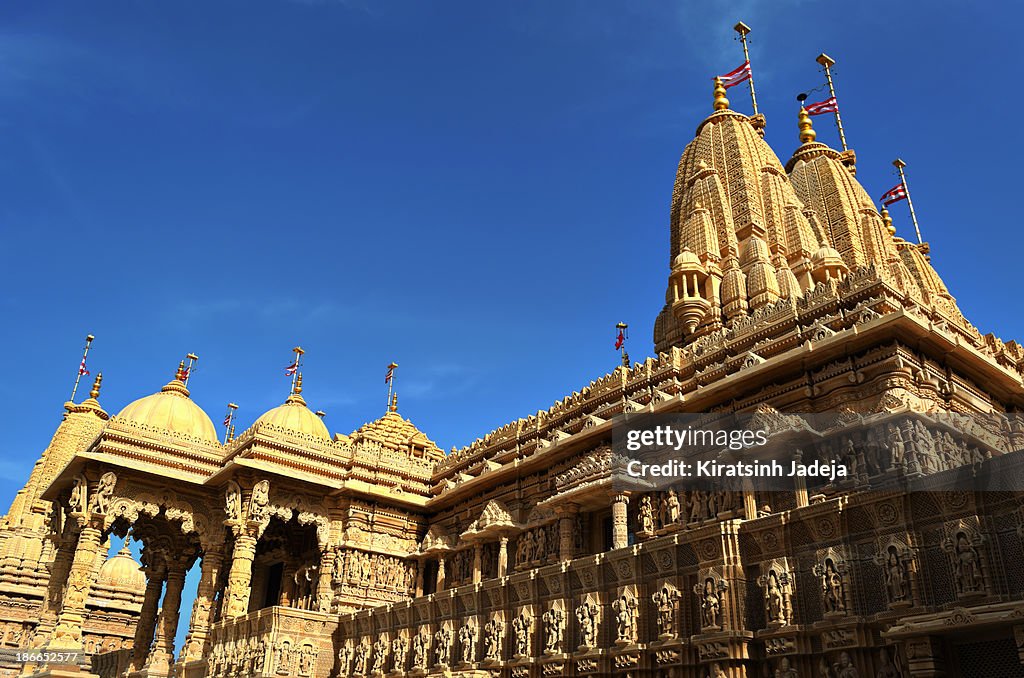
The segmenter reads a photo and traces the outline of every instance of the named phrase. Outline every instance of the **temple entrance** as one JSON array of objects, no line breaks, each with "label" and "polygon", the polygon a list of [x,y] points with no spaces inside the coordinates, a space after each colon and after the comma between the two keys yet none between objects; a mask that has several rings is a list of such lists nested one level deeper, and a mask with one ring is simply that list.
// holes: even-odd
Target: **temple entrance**
[{"label": "temple entrance", "polygon": [[308,610],[316,610],[318,605],[317,595],[320,575],[319,571],[321,555],[318,543],[315,524],[301,525],[295,517],[285,522],[276,516],[271,519],[264,533],[257,543],[253,565],[252,590],[249,611],[277,606]]}]

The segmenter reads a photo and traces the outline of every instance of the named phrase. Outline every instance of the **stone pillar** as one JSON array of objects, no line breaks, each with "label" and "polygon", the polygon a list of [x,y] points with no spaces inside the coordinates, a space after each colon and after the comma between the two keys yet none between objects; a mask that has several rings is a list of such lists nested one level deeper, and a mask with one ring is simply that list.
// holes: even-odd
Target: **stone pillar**
[{"label": "stone pillar", "polygon": [[502,536],[499,541],[499,545],[497,569],[497,577],[506,577],[508,565],[508,546],[509,538],[506,536]]},{"label": "stone pillar", "polygon": [[167,569],[167,583],[151,651],[145,667],[148,675],[168,675],[174,659],[174,645],[180,613],[181,598],[186,574],[186,559],[180,558],[169,559]]},{"label": "stone pillar", "polygon": [[332,578],[337,552],[332,549],[328,549],[321,554],[318,574],[315,607],[313,608],[323,612],[329,612],[334,597],[333,582]]},{"label": "stone pillar", "polygon": [[212,621],[212,612],[217,583],[223,564],[223,545],[219,544],[206,548],[202,556],[200,577],[190,619],[190,623],[182,654],[182,661],[187,662],[202,659],[209,654],[209,628]]},{"label": "stone pillar", "polygon": [[628,495],[624,493],[619,493],[613,496],[612,511],[612,548],[616,549],[628,547]]},{"label": "stone pillar", "polygon": [[295,576],[298,570],[294,564],[286,563],[282,569],[282,578],[278,605],[289,608],[292,604],[295,596]]},{"label": "stone pillar", "polygon": [[575,555],[575,537],[574,533],[578,512],[578,505],[569,503],[555,508],[556,512],[559,516],[559,560],[565,562],[573,559]]},{"label": "stone pillar", "polygon": [[482,543],[478,542],[474,545],[472,581],[474,583],[480,583],[482,579],[482,555],[483,547]]},{"label": "stone pillar", "polygon": [[102,538],[102,531],[94,524],[88,524],[81,530],[68,575],[60,611],[48,646],[48,648],[82,648],[82,624],[86,612],[85,603],[90,590],[93,578],[93,569]]},{"label": "stone pillar", "polygon": [[225,593],[226,604],[224,618],[230,618],[240,616],[248,612],[253,559],[255,554],[256,538],[248,534],[240,534],[235,540],[228,577],[228,584]]},{"label": "stone pillar", "polygon": [[146,663],[153,640],[157,618],[159,604],[166,575],[162,562],[158,564],[152,564],[146,567],[147,585],[133,643],[133,654],[131,665],[133,671],[140,670]]},{"label": "stone pillar", "polygon": [[425,561],[417,559],[416,564],[415,593],[415,597],[419,597],[423,595],[424,589],[424,579]]},{"label": "stone pillar", "polygon": [[[797,507],[804,507],[809,505],[808,492],[806,482],[806,478],[802,476],[798,476],[794,479],[795,483],[795,498]],[[798,449],[793,456],[793,462],[802,463],[802,452]]]},{"label": "stone pillar", "polygon": [[59,539],[55,556],[50,571],[50,576],[46,593],[40,612],[40,620],[36,628],[32,643],[32,647],[42,647],[49,641],[62,605],[63,590],[74,558],[79,530],[77,522],[73,520],[66,520]]},{"label": "stone pillar", "polygon": [[437,583],[435,588],[437,592],[443,591],[445,587],[445,558],[442,556],[438,558]]}]

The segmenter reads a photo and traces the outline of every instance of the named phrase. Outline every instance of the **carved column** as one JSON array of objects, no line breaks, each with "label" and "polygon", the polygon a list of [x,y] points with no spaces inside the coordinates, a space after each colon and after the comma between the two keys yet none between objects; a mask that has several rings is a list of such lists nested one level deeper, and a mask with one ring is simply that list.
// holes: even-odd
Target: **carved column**
[{"label": "carved column", "polygon": [[442,556],[438,558],[437,582],[436,589],[437,592],[443,591],[445,587],[445,558]]},{"label": "carved column", "polygon": [[174,657],[174,645],[180,613],[181,598],[186,574],[186,559],[180,558],[169,559],[167,569],[167,584],[158,620],[156,633],[146,667],[151,675],[168,673]]},{"label": "carved column", "polygon": [[63,590],[74,558],[79,530],[79,524],[73,520],[65,520],[63,528],[59,537],[56,553],[51,568],[47,591],[40,612],[40,620],[37,626],[32,643],[33,647],[42,647],[49,641],[62,605]]},{"label": "carved column", "polygon": [[[804,507],[809,505],[808,493],[805,476],[797,476],[795,479],[795,498],[797,507]],[[798,448],[793,456],[793,460],[797,463],[802,463],[802,453]]]},{"label": "carved column", "polygon": [[59,612],[48,648],[82,648],[82,624],[86,612],[85,603],[90,590],[93,578],[93,570],[103,534],[96,524],[88,523],[81,531],[68,574],[60,612]]},{"label": "carved column", "polygon": [[619,493],[613,496],[612,511],[612,548],[616,549],[628,547],[628,495],[624,493]]},{"label": "carved column", "polygon": [[499,541],[499,545],[497,569],[497,576],[502,577],[506,576],[508,564],[508,537],[502,536]]},{"label": "carved column", "polygon": [[185,662],[202,659],[209,654],[209,628],[212,621],[212,612],[217,583],[223,564],[223,545],[219,544],[206,548],[202,556],[200,577],[190,619],[189,631],[185,641],[182,657]]},{"label": "carved column", "polygon": [[249,606],[250,586],[252,574],[252,567],[257,539],[253,536],[248,534],[240,534],[235,540],[231,561],[225,598],[227,602],[225,617],[230,618],[246,614]]},{"label": "carved column", "polygon": [[315,605],[319,611],[326,612],[330,610],[332,600],[334,596],[332,576],[337,555],[336,551],[332,549],[328,549],[321,554],[317,584],[316,600]]},{"label": "carved column", "polygon": [[291,607],[295,595],[295,576],[297,572],[297,567],[291,563],[286,563],[282,570],[282,579],[278,604],[283,607]]},{"label": "carved column", "polygon": [[575,555],[575,537],[574,532],[579,507],[575,504],[569,503],[564,505],[556,507],[555,511],[559,516],[559,559],[562,561],[572,560]]},{"label": "carved column", "polygon": [[474,545],[472,581],[474,583],[480,583],[482,579],[482,555],[483,547],[482,543],[478,542]]},{"label": "carved column", "polygon": [[424,591],[424,579],[425,561],[420,560],[416,562],[415,596],[418,597],[422,596]]},{"label": "carved column", "polygon": [[153,640],[157,618],[159,603],[166,575],[166,571],[162,562],[153,563],[145,568],[147,576],[147,585],[133,643],[133,655],[131,663],[131,670],[140,670],[146,662]]}]

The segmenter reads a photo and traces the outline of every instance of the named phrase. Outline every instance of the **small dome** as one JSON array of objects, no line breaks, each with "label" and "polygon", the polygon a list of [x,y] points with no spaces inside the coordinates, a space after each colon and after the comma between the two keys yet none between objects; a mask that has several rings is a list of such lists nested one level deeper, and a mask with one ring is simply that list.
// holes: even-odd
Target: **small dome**
[{"label": "small dome", "polygon": [[828,245],[824,245],[816,251],[812,257],[812,264],[815,268],[822,266],[837,266],[845,269],[846,267],[838,251]]},{"label": "small dome", "polygon": [[176,433],[186,434],[206,441],[218,443],[218,434],[209,416],[189,398],[189,392],[182,381],[175,379],[163,387],[160,392],[144,397],[133,402],[120,411],[118,417],[123,419]]},{"label": "small dome", "polygon": [[741,266],[746,267],[756,262],[770,262],[770,254],[768,246],[765,241],[756,236],[751,236],[744,245],[740,259]]},{"label": "small dome", "polygon": [[256,420],[255,424],[269,424],[281,428],[307,435],[327,441],[332,440],[328,429],[319,416],[310,411],[300,393],[294,393],[287,398],[285,403],[265,413]]},{"label": "small dome", "polygon": [[688,248],[684,248],[674,259],[672,267],[673,270],[690,269],[696,268],[702,270],[704,269],[697,255]]},{"label": "small dome", "polygon": [[147,582],[145,574],[141,571],[139,563],[131,556],[127,542],[118,553],[104,562],[99,571],[96,582],[98,585],[133,592],[144,592]]}]

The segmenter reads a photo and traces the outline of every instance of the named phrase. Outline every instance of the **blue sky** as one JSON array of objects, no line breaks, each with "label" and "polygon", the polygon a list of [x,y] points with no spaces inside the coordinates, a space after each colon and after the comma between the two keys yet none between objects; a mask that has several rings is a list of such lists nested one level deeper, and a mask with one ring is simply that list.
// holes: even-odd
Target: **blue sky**
[{"label": "blue sky", "polygon": [[[1024,325],[1013,296],[1019,282],[1020,93],[1001,75],[1017,55],[1006,27],[1022,19],[1019,5],[981,8],[964,2],[485,2],[236,0],[198,3],[5,3],[0,10],[0,265],[7,368],[0,384],[0,408],[9,420],[0,449],[0,498],[9,502],[60,420],[87,332],[97,335],[89,367],[105,374],[102,403],[111,413],[166,383],[182,355],[194,350],[201,358],[191,384],[194,399],[219,423],[228,400],[237,402],[242,427],[287,396],[284,368],[296,343],[306,347],[305,395],[334,431],[347,432],[384,413],[384,365],[397,360],[400,410],[446,450],[543,408],[616,366],[612,325],[621,319],[631,324],[630,352],[636,360],[651,353],[651,327],[664,298],[668,259],[668,205],[678,156],[711,106],[710,79],[743,61],[730,27],[741,18],[753,27],[751,51],[768,140],[784,162],[797,144],[795,95],[824,81],[813,58],[823,50],[839,61],[834,71],[848,139],[858,154],[858,177],[876,198],[896,182],[890,160],[901,155],[933,260],[972,323],[1005,339],[1024,337]],[[834,127],[816,117],[819,140],[838,146]],[[892,210],[902,236],[913,237],[905,206]],[[729,91],[735,109],[750,111],[740,88]]]}]

